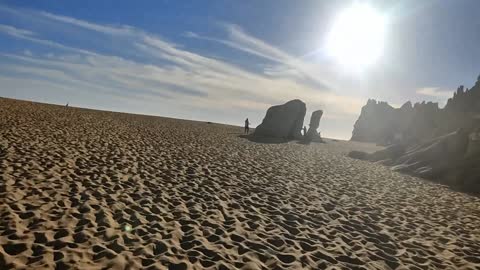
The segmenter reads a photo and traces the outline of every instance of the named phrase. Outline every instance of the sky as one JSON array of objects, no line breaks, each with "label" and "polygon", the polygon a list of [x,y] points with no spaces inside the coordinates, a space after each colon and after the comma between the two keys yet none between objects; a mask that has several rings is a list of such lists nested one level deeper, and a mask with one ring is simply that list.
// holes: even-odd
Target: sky
[{"label": "sky", "polygon": [[241,125],[248,116],[253,127],[260,124],[267,108],[298,97],[307,104],[306,125],[312,111],[320,109],[324,111],[319,130],[324,137],[349,139],[355,122],[368,98],[387,101],[394,106],[400,106],[407,101],[434,101],[443,106],[459,85],[472,86],[480,72],[480,18],[477,13],[480,8],[480,1],[473,0],[411,1],[389,1],[385,0],[367,1],[369,5],[387,18],[382,56],[367,68],[354,72],[334,61],[324,47],[337,15],[355,3],[351,1],[224,0],[198,1],[112,1],[108,0],[56,1],[0,0],[0,96],[5,97],[81,107]]}]

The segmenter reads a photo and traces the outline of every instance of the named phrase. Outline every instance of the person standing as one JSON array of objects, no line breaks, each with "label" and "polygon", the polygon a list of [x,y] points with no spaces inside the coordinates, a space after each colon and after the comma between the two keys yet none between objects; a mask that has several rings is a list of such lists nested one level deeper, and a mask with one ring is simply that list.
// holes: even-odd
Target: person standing
[{"label": "person standing", "polygon": [[250,119],[246,118],[245,123],[245,134],[249,134],[249,126],[250,122],[249,124],[249,120]]}]

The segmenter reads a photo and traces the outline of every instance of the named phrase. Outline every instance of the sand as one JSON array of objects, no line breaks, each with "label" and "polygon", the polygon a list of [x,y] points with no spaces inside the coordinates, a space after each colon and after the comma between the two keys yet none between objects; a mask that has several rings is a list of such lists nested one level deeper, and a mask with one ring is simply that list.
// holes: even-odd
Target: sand
[{"label": "sand", "polygon": [[346,157],[350,150],[373,151],[378,147],[366,144],[329,140],[324,144],[305,145],[294,142],[279,144],[261,144],[239,137],[243,130],[239,127],[155,117],[106,112],[0,99],[0,269],[302,269],[480,269],[480,198],[453,191],[443,186],[394,172],[384,166]]}]

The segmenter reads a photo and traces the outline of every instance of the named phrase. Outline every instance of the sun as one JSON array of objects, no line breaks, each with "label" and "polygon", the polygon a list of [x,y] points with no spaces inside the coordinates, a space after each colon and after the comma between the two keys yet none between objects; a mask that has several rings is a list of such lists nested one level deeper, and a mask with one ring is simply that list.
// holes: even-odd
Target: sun
[{"label": "sun", "polygon": [[326,44],[326,50],[328,55],[345,68],[350,70],[361,71],[372,65],[382,56],[384,44],[386,20],[384,16],[371,7],[365,4],[355,4],[342,12],[336,19],[331,30],[327,35]]}]

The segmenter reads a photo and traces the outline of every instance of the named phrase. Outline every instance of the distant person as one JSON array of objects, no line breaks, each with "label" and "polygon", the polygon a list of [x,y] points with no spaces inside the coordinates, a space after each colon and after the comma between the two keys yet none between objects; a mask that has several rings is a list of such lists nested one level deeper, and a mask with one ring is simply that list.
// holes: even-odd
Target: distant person
[{"label": "distant person", "polygon": [[307,129],[305,125],[303,128],[303,136],[305,137],[307,134]]},{"label": "distant person", "polygon": [[245,121],[245,134],[249,134],[249,123],[250,125],[249,121],[248,117]]},{"label": "distant person", "polygon": [[65,108],[68,108],[68,101],[66,106],[65,104]]}]

